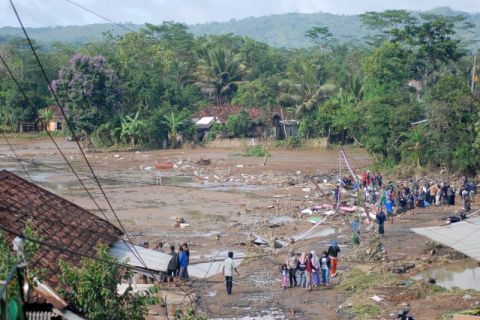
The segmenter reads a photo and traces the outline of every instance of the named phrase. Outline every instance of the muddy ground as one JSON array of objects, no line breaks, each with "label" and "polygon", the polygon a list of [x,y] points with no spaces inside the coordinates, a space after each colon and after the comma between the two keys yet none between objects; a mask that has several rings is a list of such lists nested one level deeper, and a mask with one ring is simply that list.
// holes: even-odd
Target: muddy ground
[{"label": "muddy ground", "polygon": [[[454,311],[473,308],[480,302],[478,291],[446,290],[422,280],[412,280],[412,275],[424,270],[454,264],[460,267],[471,262],[445,248],[434,248],[426,239],[411,232],[411,227],[440,225],[454,208],[436,208],[419,210],[412,214],[404,214],[386,225],[386,236],[380,240],[386,252],[382,261],[358,261],[350,242],[350,214],[330,216],[310,239],[297,241],[293,246],[296,252],[321,251],[326,250],[331,239],[337,239],[342,248],[339,275],[332,280],[331,285],[308,292],[300,288],[281,289],[279,282],[279,270],[288,250],[251,245],[247,238],[251,232],[269,239],[296,236],[313,226],[305,220],[309,217],[300,213],[302,209],[328,202],[305,176],[314,175],[327,192],[333,190],[333,180],[338,175],[339,159],[337,150],[296,150],[276,149],[270,150],[272,156],[264,167],[262,158],[240,156],[242,149],[222,149],[196,148],[191,149],[119,152],[103,152],[89,153],[88,157],[121,221],[134,241],[160,241],[167,244],[191,243],[191,261],[204,261],[214,257],[223,258],[227,250],[246,256],[239,268],[240,276],[235,277],[233,296],[226,296],[222,275],[218,275],[194,281],[187,289],[195,296],[195,304],[200,313],[214,319],[390,319],[392,313],[409,304],[416,319],[449,319]],[[49,139],[12,139],[17,155],[23,158],[34,182],[96,213],[100,213],[66,166]],[[108,206],[102,200],[74,143],[58,138],[59,144],[103,208]],[[25,176],[7,145],[1,144],[0,167]],[[368,155],[360,150],[346,150],[354,168],[363,168],[372,163]],[[412,261],[416,267],[403,274],[393,274],[387,267]],[[161,171],[159,178],[154,168],[157,163],[173,163],[172,169]],[[190,225],[185,228],[174,227],[177,216],[184,219]],[[151,319],[160,319],[166,309],[158,308],[152,311]],[[196,164],[201,159],[209,159],[211,163],[207,165]],[[381,298],[379,303],[369,298],[375,295]],[[107,209],[106,214],[113,222],[113,216]],[[370,233],[364,227],[362,238]]]}]

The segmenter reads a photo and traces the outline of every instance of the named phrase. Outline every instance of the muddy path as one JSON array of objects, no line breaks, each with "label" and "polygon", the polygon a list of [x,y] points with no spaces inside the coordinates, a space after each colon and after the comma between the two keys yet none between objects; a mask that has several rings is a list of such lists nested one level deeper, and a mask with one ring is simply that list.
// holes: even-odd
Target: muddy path
[{"label": "muddy path", "polygon": [[[356,306],[363,304],[376,312],[373,318],[387,319],[405,303],[409,303],[417,319],[442,319],[445,314],[473,306],[480,298],[476,292],[469,292],[466,300],[464,291],[433,292],[430,286],[424,295],[413,285],[405,286],[403,282],[410,283],[411,276],[423,270],[450,262],[447,249],[440,249],[433,255],[428,251],[426,239],[411,232],[412,227],[439,225],[454,208],[432,208],[399,216],[394,223],[386,223],[386,236],[380,240],[386,251],[385,262],[355,262],[349,259],[352,254],[350,223],[351,215],[346,214],[330,217],[312,236],[293,245],[294,250],[299,253],[314,250],[318,253],[325,251],[333,238],[337,239],[342,250],[338,277],[332,279],[331,285],[308,292],[301,288],[282,289],[280,285],[280,268],[288,252],[251,245],[248,240],[249,234],[254,233],[269,239],[288,237],[300,234],[312,226],[300,212],[306,208],[328,202],[304,176],[311,175],[332,179],[331,173],[338,170],[338,150],[292,150],[276,149],[270,150],[272,156],[264,167],[262,158],[240,156],[241,149],[190,149],[87,153],[88,157],[121,221],[134,241],[160,241],[166,245],[189,242],[193,260],[206,260],[225,256],[228,250],[245,257],[239,268],[240,276],[236,277],[232,296],[226,296],[223,277],[219,274],[193,282],[192,288],[197,294],[197,308],[211,319],[373,319],[368,312],[363,316]],[[49,140],[13,140],[17,154],[22,158],[35,183],[96,213],[101,214],[70,172]],[[364,290],[350,292],[341,285],[350,280],[351,270],[358,267],[368,274],[379,272],[386,275],[385,264],[411,261],[417,265],[409,273],[397,276],[386,285],[376,283]],[[87,169],[74,143],[58,139],[59,144],[103,209],[107,206]],[[0,145],[0,166],[24,176],[21,168],[6,145]],[[362,168],[372,163],[368,155],[360,150],[349,150],[348,154],[354,168]],[[173,163],[173,169],[160,172],[160,180],[154,169],[155,163]],[[185,228],[174,227],[177,217],[182,217],[189,226]],[[383,302],[379,303],[369,300],[372,295],[382,296]],[[200,159],[210,159],[210,165],[197,164]],[[325,187],[328,194],[334,185],[327,183]],[[107,210],[106,214],[113,222],[113,214]],[[161,319],[160,314],[149,319]],[[462,264],[462,260],[452,262]]]}]

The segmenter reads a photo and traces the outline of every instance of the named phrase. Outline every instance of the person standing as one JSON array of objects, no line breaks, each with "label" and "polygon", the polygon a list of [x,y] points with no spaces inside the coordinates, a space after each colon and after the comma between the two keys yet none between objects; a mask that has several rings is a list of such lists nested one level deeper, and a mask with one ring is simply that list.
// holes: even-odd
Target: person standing
[{"label": "person standing", "polygon": [[294,252],[293,249],[291,249],[288,256],[286,260],[286,263],[288,270],[289,281],[290,287],[296,287],[297,285],[296,273],[298,264],[298,260],[297,256]]},{"label": "person standing", "polygon": [[393,216],[394,204],[392,198],[388,198],[386,201],[384,206],[386,211],[387,211],[387,217],[390,217],[391,219],[392,224],[393,222]]},{"label": "person standing", "polygon": [[335,201],[336,207],[338,208],[340,200],[340,186],[341,185],[337,184],[335,190],[334,189]]},{"label": "person standing", "polygon": [[311,291],[312,289],[312,276],[313,268],[312,259],[312,255],[311,253],[307,255],[306,260],[306,268],[305,272],[306,278],[306,285],[305,289],[308,291]]},{"label": "person standing", "polygon": [[328,249],[327,253],[330,259],[331,266],[330,270],[330,274],[332,277],[336,276],[336,272],[338,263],[338,254],[340,253],[340,249],[338,245],[336,240],[332,240],[332,242]]},{"label": "person standing", "polygon": [[377,214],[376,216],[376,220],[378,224],[378,233],[384,236],[384,224],[386,220],[386,217],[383,211],[384,210],[380,210]]},{"label": "person standing", "polygon": [[183,251],[185,252],[187,261],[187,266],[185,272],[186,273],[185,275],[186,277],[184,278],[188,279],[189,278],[188,269],[190,254],[188,246],[188,243],[184,242],[182,246],[183,246]]},{"label": "person standing", "polygon": [[[360,240],[359,236],[360,232],[360,218],[357,216],[355,216],[352,222],[352,243],[357,245],[360,244]],[[369,214],[368,212],[367,214]]]},{"label": "person standing", "polygon": [[172,256],[168,264],[167,269],[167,277],[168,286],[170,286],[170,282],[173,282],[175,285],[175,277],[179,269],[179,259],[178,255],[175,251],[175,249],[174,245],[170,245],[170,253],[168,253]]},{"label": "person standing", "polygon": [[185,253],[184,249],[182,244],[179,248],[179,261],[180,271],[179,275],[180,281],[185,281],[187,280],[187,276],[188,258],[186,252]]},{"label": "person standing", "polygon": [[299,271],[300,278],[299,283],[300,287],[305,288],[306,286],[306,277],[305,273],[306,267],[306,263],[307,257],[305,253],[303,252],[298,260],[297,270]]},{"label": "person standing", "polygon": [[283,264],[281,270],[281,285],[283,289],[286,289],[288,282],[289,274],[289,270],[287,266],[287,264]]},{"label": "person standing", "polygon": [[311,256],[312,254],[311,260],[312,266],[313,264],[312,277],[312,286],[314,287],[318,287],[316,286],[320,285],[320,263],[315,251],[311,251]]},{"label": "person standing", "polygon": [[440,201],[442,192],[441,188],[437,186],[436,190],[435,199],[435,204],[436,206],[440,206]]},{"label": "person standing", "polygon": [[329,278],[329,272],[331,264],[330,259],[326,251],[325,250],[322,254],[322,256],[320,259],[320,267],[322,275],[322,285],[326,286],[327,284],[328,286]]},{"label": "person standing", "polygon": [[228,256],[225,260],[223,264],[222,272],[225,277],[226,281],[226,286],[227,294],[230,295],[232,294],[233,280],[233,272],[235,271],[238,276],[240,274],[239,273],[237,269],[234,265],[233,256],[233,252],[228,252]]}]

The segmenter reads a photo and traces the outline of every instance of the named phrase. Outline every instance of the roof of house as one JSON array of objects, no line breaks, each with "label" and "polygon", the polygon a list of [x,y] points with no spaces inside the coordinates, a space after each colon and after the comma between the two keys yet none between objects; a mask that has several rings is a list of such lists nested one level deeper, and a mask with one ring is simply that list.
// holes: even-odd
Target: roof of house
[{"label": "roof of house", "polygon": [[450,224],[447,226],[440,226],[420,228],[412,228],[411,230],[416,233],[431,239],[444,245],[452,248],[480,262],[480,246],[478,245],[480,242],[480,217],[475,218],[469,218],[468,220],[456,223]]},{"label": "roof of house", "polygon": [[[47,107],[47,108],[53,111],[53,116],[56,117],[60,118],[64,118],[61,108],[57,105],[51,105]],[[68,111],[66,110],[65,109],[65,113],[68,114]]]},{"label": "roof of house", "polygon": [[207,129],[211,127],[215,122],[218,122],[215,117],[202,117],[202,118],[196,121],[195,122],[196,127],[199,129]]},{"label": "roof of house", "polygon": [[[117,227],[69,201],[54,194],[3,169],[0,173],[0,224],[5,227],[18,233],[23,233],[26,221],[30,221],[32,228],[42,241],[86,255],[94,255],[96,246],[100,243],[109,246],[121,237],[122,233]],[[55,289],[59,283],[59,261],[62,260],[76,266],[80,266],[81,256],[42,245],[38,251],[28,264],[36,268],[41,268],[46,270],[43,281]],[[5,233],[6,241],[12,241],[13,235]]]},{"label": "roof of house", "polygon": [[222,105],[220,106],[214,105],[205,108],[199,111],[193,115],[197,118],[210,117],[215,117],[221,121],[221,122],[225,122],[229,116],[233,115],[238,114],[243,110],[247,112],[250,119],[252,120],[256,120],[262,116],[262,110],[258,108],[246,108],[242,106],[234,105]]}]

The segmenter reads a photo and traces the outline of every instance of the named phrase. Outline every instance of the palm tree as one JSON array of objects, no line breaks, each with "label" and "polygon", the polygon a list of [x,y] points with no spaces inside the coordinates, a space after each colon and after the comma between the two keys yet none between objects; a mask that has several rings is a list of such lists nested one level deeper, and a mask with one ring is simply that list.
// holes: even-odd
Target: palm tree
[{"label": "palm tree", "polygon": [[288,79],[280,83],[280,86],[284,88],[285,92],[280,96],[280,100],[287,101],[295,105],[297,115],[307,111],[313,110],[317,106],[326,99],[328,94],[334,91],[335,87],[331,84],[322,84],[319,78],[318,66],[313,61],[305,59],[302,59],[288,71]]},{"label": "palm tree", "polygon": [[139,111],[137,111],[134,117],[128,115],[124,116],[120,116],[121,128],[120,139],[125,141],[129,139],[133,149],[135,147],[135,141],[140,137],[143,130],[145,126],[144,122],[138,119],[139,117]]},{"label": "palm tree", "polygon": [[195,74],[198,80],[196,83],[204,93],[208,93],[211,97],[213,93],[217,105],[221,105],[227,102],[232,94],[236,91],[238,84],[241,83],[244,76],[247,72],[247,68],[243,63],[243,59],[240,54],[236,54],[225,48],[219,47],[212,50],[207,50],[205,47],[201,52],[201,57],[199,65]]},{"label": "palm tree", "polygon": [[178,130],[181,125],[185,123],[185,119],[181,119],[175,116],[175,115],[172,111],[169,115],[165,115],[164,118],[166,120],[160,121],[168,127],[168,134],[169,138],[171,141],[171,145],[172,149],[176,147],[177,136]]},{"label": "palm tree", "polygon": [[405,138],[405,141],[401,143],[400,148],[404,151],[409,153],[413,152],[413,157],[417,168],[421,167],[420,166],[420,152],[423,141],[425,137],[423,130],[419,127],[415,127],[414,129],[408,131],[401,134],[401,137]]},{"label": "palm tree", "polygon": [[39,111],[40,120],[45,130],[49,130],[49,125],[50,121],[54,118],[54,112],[52,108],[48,107]]}]

